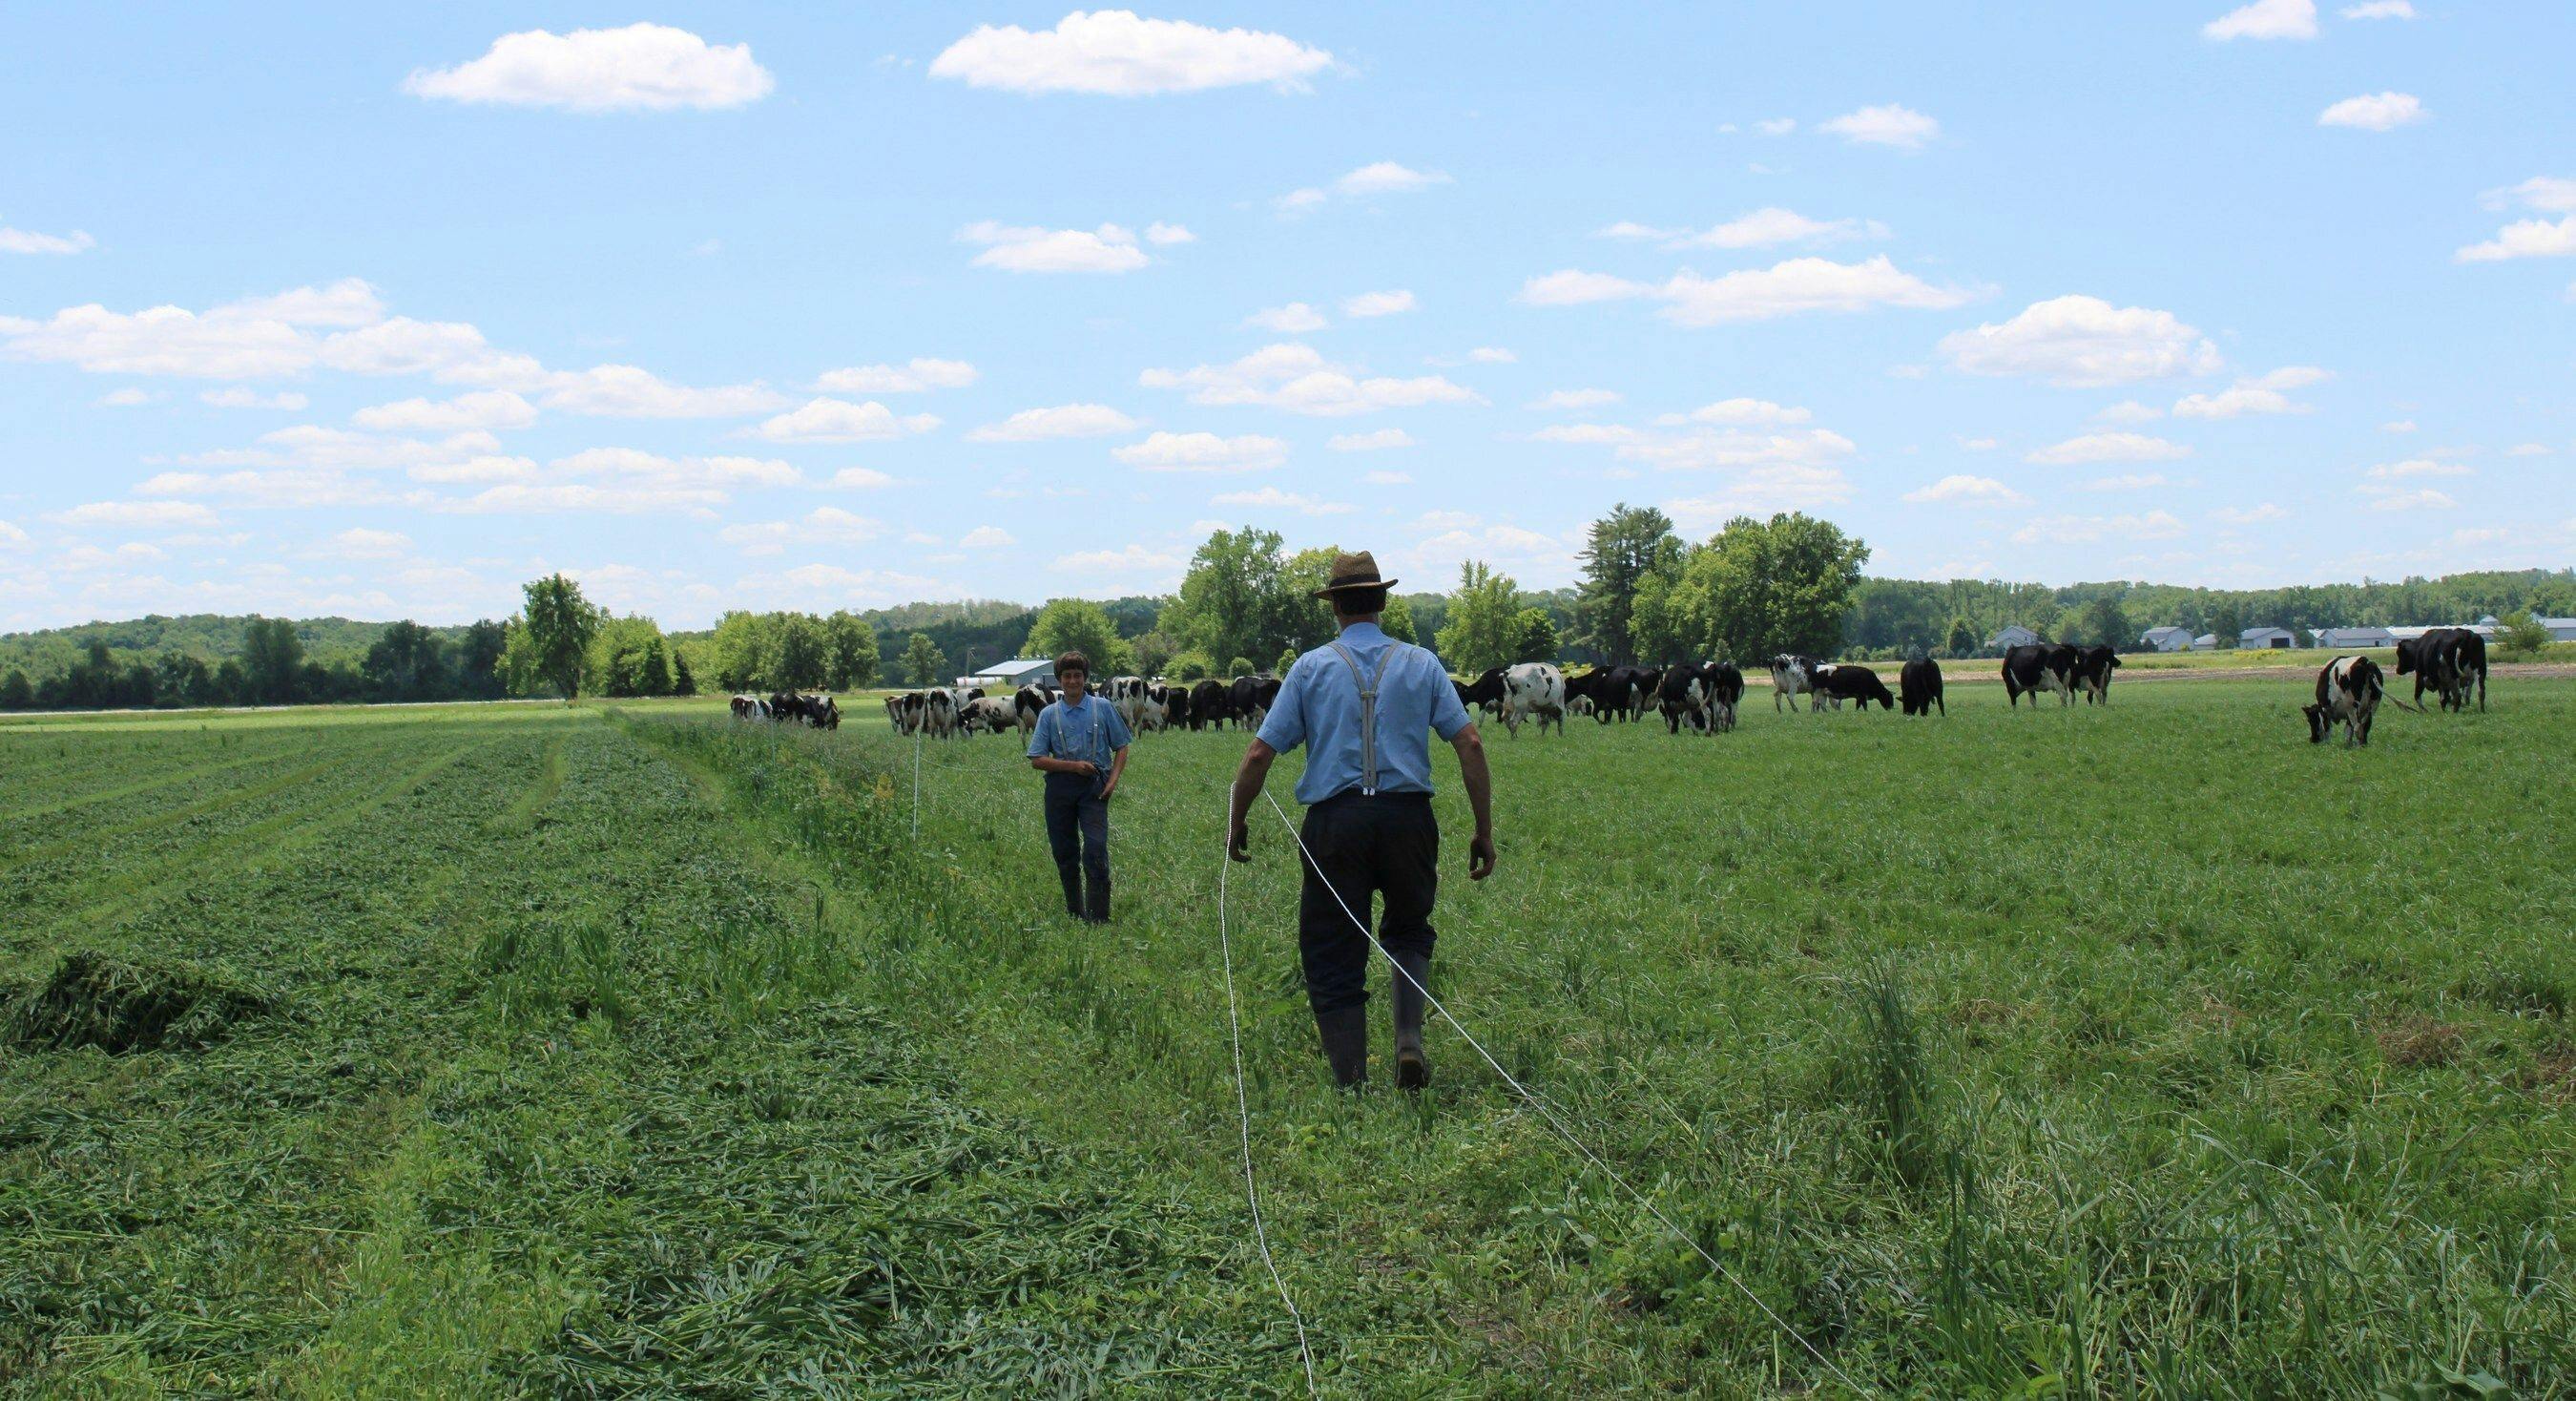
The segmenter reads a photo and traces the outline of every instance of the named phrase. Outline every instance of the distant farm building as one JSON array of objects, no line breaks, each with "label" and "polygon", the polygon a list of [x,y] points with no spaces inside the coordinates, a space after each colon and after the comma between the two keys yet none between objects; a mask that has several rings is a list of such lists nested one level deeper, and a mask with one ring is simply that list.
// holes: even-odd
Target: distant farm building
[{"label": "distant farm building", "polygon": [[1989,652],[2000,653],[2013,647],[2037,644],[2041,639],[2035,631],[2016,624],[2004,626],[1986,640],[1985,647]]},{"label": "distant farm building", "polygon": [[2191,645],[2193,650],[2200,651],[2212,651],[2218,649],[2218,637],[2213,633],[2199,635],[2193,639]]},{"label": "distant farm building", "polygon": [[2534,615],[2534,620],[2541,626],[2549,631],[2555,641],[2576,641],[2576,617],[2554,617]]},{"label": "distant farm building", "polygon": [[1052,658],[1012,658],[973,675],[959,678],[959,684],[990,689],[1003,688],[1014,690],[1023,685],[1033,684],[1051,677]]},{"label": "distant farm building", "polygon": [[2360,649],[2393,647],[2396,639],[2388,628],[2377,626],[2345,626],[2316,629],[2313,634],[2317,647],[2332,649]]},{"label": "distant farm building", "polygon": [[2256,627],[2245,629],[2239,634],[2238,647],[2242,649],[2291,649],[2297,645],[2296,635],[2288,629],[2276,627]]},{"label": "distant farm building", "polygon": [[2185,650],[2192,646],[2193,636],[2189,629],[2178,626],[2164,626],[2149,629],[2141,635],[2139,641],[2141,645],[2158,652],[2177,652]]}]

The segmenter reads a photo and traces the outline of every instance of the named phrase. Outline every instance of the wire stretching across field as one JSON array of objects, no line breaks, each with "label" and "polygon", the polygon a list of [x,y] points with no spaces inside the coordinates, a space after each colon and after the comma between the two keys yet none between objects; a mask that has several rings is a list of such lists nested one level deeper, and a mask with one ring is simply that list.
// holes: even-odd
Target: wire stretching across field
[{"label": "wire stretching across field", "polygon": [[[1860,1393],[1870,1392],[1782,1317],[1694,1237],[1680,1228],[1648,1197],[1582,1141],[1547,1102],[1510,1073],[1422,982],[1418,981],[1395,960],[1361,916],[1325,881],[1337,904],[1386,963],[1418,991],[1430,1007],[1571,1147],[1652,1215],[1676,1239],[1692,1250],[1774,1324],[1848,1387]],[[1262,794],[1310,867],[1321,871],[1289,817],[1273,795]],[[1224,928],[1224,891],[1220,887],[1220,928]]]}]

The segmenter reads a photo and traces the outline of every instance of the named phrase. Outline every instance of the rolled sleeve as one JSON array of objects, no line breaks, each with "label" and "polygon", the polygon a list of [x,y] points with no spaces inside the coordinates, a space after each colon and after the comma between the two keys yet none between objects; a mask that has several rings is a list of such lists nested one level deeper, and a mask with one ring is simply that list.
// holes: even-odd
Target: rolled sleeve
[{"label": "rolled sleeve", "polygon": [[1275,752],[1285,753],[1300,746],[1306,740],[1305,701],[1307,667],[1301,662],[1292,666],[1283,681],[1281,691],[1267,713],[1263,724],[1257,733],[1257,739]]},{"label": "rolled sleeve", "polygon": [[1452,740],[1471,723],[1471,716],[1458,696],[1456,686],[1452,684],[1445,669],[1436,656],[1426,653],[1430,658],[1435,693],[1431,711],[1431,728],[1445,741]]},{"label": "rolled sleeve", "polygon": [[1034,759],[1052,754],[1053,727],[1057,718],[1051,706],[1042,712],[1034,728],[1027,750],[1026,757]]}]

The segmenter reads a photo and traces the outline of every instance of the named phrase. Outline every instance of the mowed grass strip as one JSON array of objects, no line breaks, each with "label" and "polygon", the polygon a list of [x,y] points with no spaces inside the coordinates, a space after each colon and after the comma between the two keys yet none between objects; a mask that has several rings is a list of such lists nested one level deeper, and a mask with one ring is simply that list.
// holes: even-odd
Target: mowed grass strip
[{"label": "mowed grass strip", "polygon": [[[2571,1373],[2564,1175],[2576,1140],[2567,925],[2576,908],[2576,810],[2563,736],[2576,732],[2576,686],[2539,679],[2496,690],[2487,715],[2382,715],[2370,750],[2308,745],[2298,713],[2307,677],[2115,689],[2113,705],[2008,713],[1993,691],[1955,698],[1949,718],[1754,713],[1738,734],[1707,739],[1577,722],[1566,738],[1495,740],[1506,870],[1494,883],[1448,886],[1436,985],[1515,1071],[1553,1097],[1776,1308],[1849,1368],[1892,1389],[2231,1392],[2262,1376],[2288,1392],[2355,1394],[2484,1373],[2543,1393]],[[1374,1388],[1545,1358],[1579,1389],[1826,1380],[1754,1310],[1548,1139],[1453,1038],[1435,1032],[1439,1085],[1426,1107],[1323,1094],[1293,966],[1294,860],[1265,814],[1257,867],[1236,872],[1237,948],[1250,962],[1256,1132],[1291,1270],[1387,1290],[1429,1317],[1419,1350],[1346,1346],[1339,1364]],[[1058,1132],[1146,1146],[1207,1183],[1232,1166],[1212,902],[1222,787],[1241,735],[1145,738],[1114,817],[1123,919],[1105,935],[1059,923],[1030,780],[1007,739],[930,746],[918,876],[890,882],[869,850],[842,857],[858,880],[901,886],[917,913],[858,961],[930,1035],[957,1046],[981,1092]],[[908,823],[911,746],[866,723],[833,735],[705,740],[810,835],[855,794]],[[842,797],[810,802],[766,744],[829,774]],[[1443,818],[1465,830],[1453,783]]]}]

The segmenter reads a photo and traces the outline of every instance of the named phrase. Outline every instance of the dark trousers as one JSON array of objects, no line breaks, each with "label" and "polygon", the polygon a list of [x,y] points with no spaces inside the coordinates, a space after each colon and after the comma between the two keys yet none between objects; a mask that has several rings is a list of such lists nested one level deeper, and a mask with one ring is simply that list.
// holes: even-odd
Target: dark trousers
[{"label": "dark trousers", "polygon": [[[1084,919],[1107,920],[1111,886],[1107,847],[1107,800],[1099,796],[1099,779],[1074,774],[1050,773],[1045,775],[1044,796],[1045,824],[1052,854],[1058,868],[1068,913]],[[1083,885],[1088,878],[1088,900]]]},{"label": "dark trousers", "polygon": [[1352,917],[1369,919],[1373,894],[1384,900],[1377,936],[1391,954],[1431,953],[1436,934],[1429,920],[1436,901],[1439,833],[1429,795],[1420,793],[1366,795],[1348,791],[1309,808],[1300,835],[1313,860],[1305,866],[1299,908],[1300,951],[1311,1007],[1318,1015],[1367,1001],[1366,976],[1373,950]]}]

